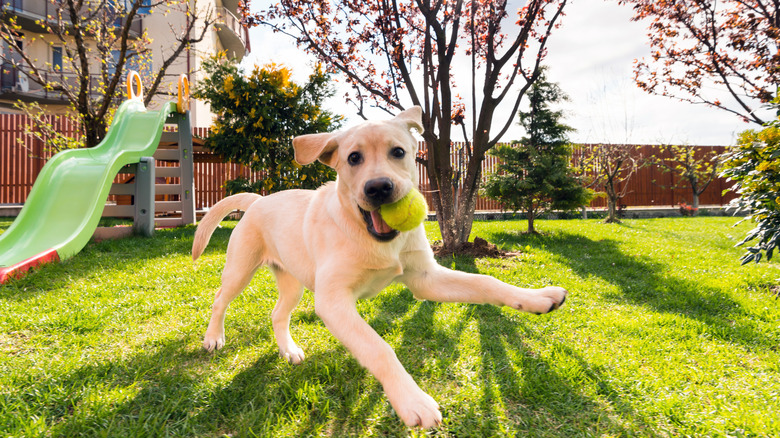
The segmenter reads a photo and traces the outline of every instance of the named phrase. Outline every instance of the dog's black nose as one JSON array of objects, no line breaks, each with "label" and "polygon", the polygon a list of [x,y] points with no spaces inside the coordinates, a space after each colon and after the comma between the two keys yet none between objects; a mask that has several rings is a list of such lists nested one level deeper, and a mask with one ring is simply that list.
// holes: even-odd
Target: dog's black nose
[{"label": "dog's black nose", "polygon": [[384,177],[382,178],[378,178],[367,181],[364,187],[364,192],[367,198],[376,206],[383,204],[389,199],[393,192],[394,188],[394,184],[391,179]]}]

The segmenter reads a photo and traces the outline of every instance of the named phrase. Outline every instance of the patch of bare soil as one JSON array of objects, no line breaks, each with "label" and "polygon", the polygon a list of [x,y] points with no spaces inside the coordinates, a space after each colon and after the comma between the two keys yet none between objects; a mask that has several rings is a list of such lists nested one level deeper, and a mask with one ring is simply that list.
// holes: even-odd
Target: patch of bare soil
[{"label": "patch of bare soil", "polygon": [[489,257],[490,258],[512,258],[522,253],[518,252],[510,252],[499,249],[496,245],[490,243],[479,237],[475,237],[474,241],[462,244],[453,251],[451,250],[448,251],[443,248],[443,244],[439,242],[432,244],[432,248],[435,255],[439,257],[445,257],[453,255],[464,255],[479,258]]}]

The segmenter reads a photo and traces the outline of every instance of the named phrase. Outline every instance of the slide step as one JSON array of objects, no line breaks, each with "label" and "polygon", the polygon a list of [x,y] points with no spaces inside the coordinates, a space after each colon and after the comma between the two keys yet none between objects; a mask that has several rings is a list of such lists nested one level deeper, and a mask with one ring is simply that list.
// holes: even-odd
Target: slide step
[{"label": "slide step", "polygon": [[134,217],[135,213],[135,205],[115,205],[109,204],[104,207],[102,215],[104,217]]},{"label": "slide step", "polygon": [[156,160],[167,161],[180,161],[180,153],[178,149],[159,149],[154,152],[153,156]]},{"label": "slide step", "polygon": [[183,203],[180,201],[156,201],[155,204],[155,212],[159,213],[162,212],[181,211]]},{"label": "slide step", "polygon": [[155,172],[155,177],[181,177],[181,167],[156,167]]},{"label": "slide step", "polygon": [[182,185],[178,184],[155,184],[155,195],[177,195],[181,194]]},{"label": "slide step", "polygon": [[164,228],[174,228],[183,225],[183,219],[178,217],[176,218],[155,218],[155,227]]},{"label": "slide step", "polygon": [[128,184],[124,184],[114,183],[111,187],[109,194],[112,195],[135,195],[135,187],[134,183]]},{"label": "slide step", "polygon": [[[155,184],[155,195],[177,195],[181,194],[181,184]],[[134,184],[114,184],[110,190],[109,194],[114,195],[135,195],[135,189]]]}]

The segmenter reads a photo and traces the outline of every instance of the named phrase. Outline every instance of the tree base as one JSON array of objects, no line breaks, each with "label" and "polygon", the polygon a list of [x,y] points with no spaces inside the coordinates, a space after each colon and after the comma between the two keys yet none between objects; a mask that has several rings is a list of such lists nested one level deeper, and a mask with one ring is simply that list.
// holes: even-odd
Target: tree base
[{"label": "tree base", "polygon": [[466,242],[459,245],[454,249],[445,248],[440,241],[431,245],[434,253],[437,257],[445,257],[457,255],[461,255],[479,258],[489,257],[490,258],[509,258],[521,254],[521,252],[510,252],[499,249],[496,245],[492,244],[481,238],[475,237],[474,242]]}]

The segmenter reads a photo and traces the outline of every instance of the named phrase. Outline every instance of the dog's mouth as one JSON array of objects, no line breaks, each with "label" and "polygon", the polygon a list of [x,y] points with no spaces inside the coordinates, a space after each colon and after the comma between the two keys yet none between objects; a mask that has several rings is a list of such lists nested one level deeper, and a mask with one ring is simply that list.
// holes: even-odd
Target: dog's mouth
[{"label": "dog's mouth", "polygon": [[386,242],[395,238],[400,232],[390,227],[382,218],[378,208],[370,212],[360,208],[360,210],[367,225],[367,229],[374,238],[380,241]]}]

